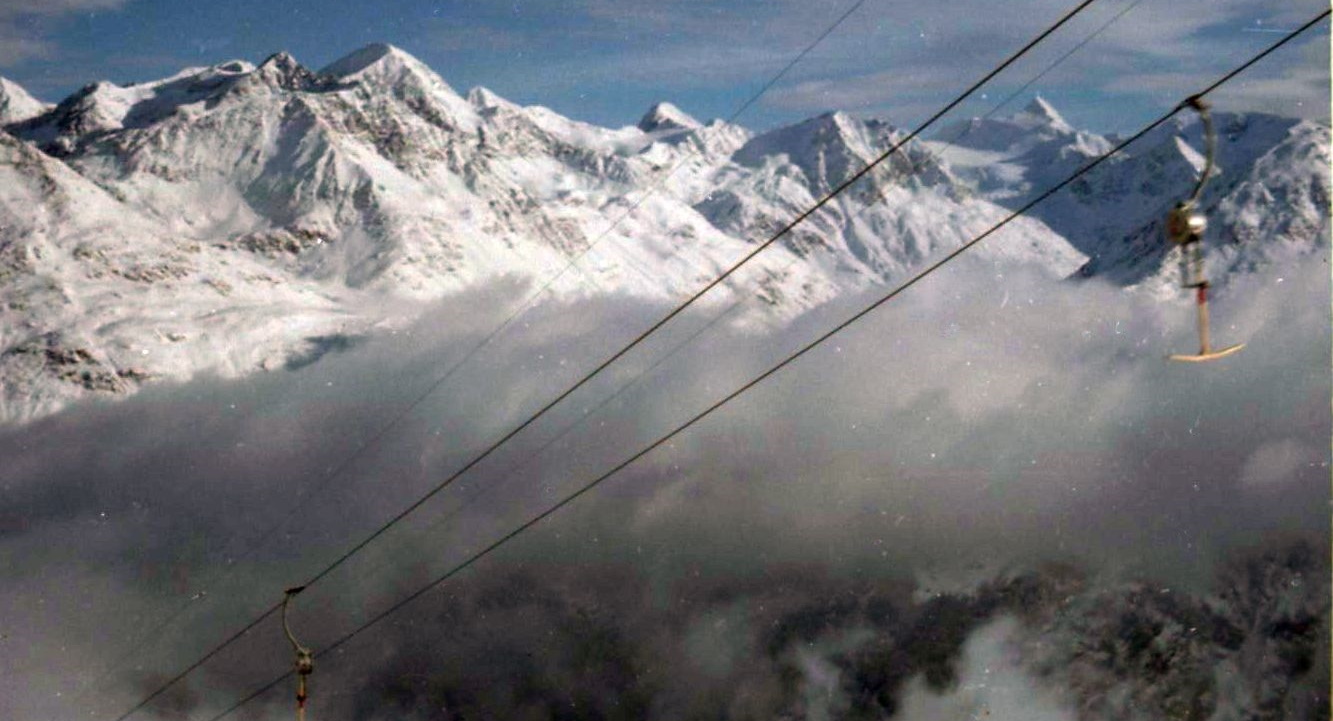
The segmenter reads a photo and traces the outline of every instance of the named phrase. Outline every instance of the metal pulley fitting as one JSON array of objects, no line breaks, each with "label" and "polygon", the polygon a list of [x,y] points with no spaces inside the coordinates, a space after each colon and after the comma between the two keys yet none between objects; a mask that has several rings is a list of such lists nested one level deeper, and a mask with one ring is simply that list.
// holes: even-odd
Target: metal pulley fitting
[{"label": "metal pulley fitting", "polygon": [[1168,214],[1166,225],[1167,238],[1174,244],[1183,245],[1201,241],[1207,225],[1206,216],[1195,211],[1195,204],[1191,201],[1178,202]]}]

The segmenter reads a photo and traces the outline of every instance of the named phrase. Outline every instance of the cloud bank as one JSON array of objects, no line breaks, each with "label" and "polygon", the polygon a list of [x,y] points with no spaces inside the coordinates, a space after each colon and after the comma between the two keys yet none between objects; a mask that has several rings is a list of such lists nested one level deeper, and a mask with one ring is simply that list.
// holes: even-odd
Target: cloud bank
[{"label": "cloud bank", "polygon": [[4,0],[0,5],[0,68],[16,65],[21,62],[37,59],[50,59],[58,53],[59,45],[46,38],[47,24],[62,17],[79,12],[115,10],[124,5],[125,0]]},{"label": "cloud bank", "polygon": [[[317,663],[316,711],[356,718],[746,717],[787,712],[811,718],[920,718],[958,707],[997,638],[977,630],[1011,615],[1034,634],[1060,599],[1140,577],[1203,598],[1234,554],[1296,538],[1319,550],[1279,567],[1314,579],[1328,549],[1329,299],[1326,265],[1238,279],[1216,303],[1214,335],[1250,345],[1226,364],[1170,365],[1162,356],[1193,345],[1193,312],[1186,300],[1161,304],[1122,290],[978,264],[959,264],[924,283],[404,612]],[[0,555],[9,579],[0,594],[5,646],[27,652],[0,656],[0,715],[21,719],[116,713],[360,539],[664,311],[615,300],[544,307],[488,348],[336,479],[327,474],[497,324],[510,287],[453,299],[408,331],[359,340],[307,367],[239,381],[206,380],[148,391],[119,404],[90,404],[0,436]],[[337,572],[301,596],[293,622],[305,642],[317,649],[547,506],[808,340],[866,298],[822,308],[779,332],[761,335],[719,325],[544,451],[533,454],[710,317],[695,313]],[[289,664],[289,652],[276,626],[266,624],[220,657],[158,711],[167,718],[215,711]],[[186,612],[127,659],[124,650],[184,604]],[[279,712],[289,701],[275,691],[240,718]],[[1008,669],[1012,682],[1044,687],[1034,672]],[[1049,696],[1052,719],[1075,700]],[[1312,661],[1283,671],[1290,681],[1309,671]],[[265,537],[304,498],[299,515]]]}]

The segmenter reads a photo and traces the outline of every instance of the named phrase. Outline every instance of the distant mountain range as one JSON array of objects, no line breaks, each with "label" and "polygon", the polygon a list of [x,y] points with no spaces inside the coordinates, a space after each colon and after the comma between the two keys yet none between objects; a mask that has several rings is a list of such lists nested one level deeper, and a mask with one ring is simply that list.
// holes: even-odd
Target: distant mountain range
[{"label": "distant mountain range", "polygon": [[[372,44],[316,72],[280,53],[255,66],[238,60],[128,87],[96,82],[51,107],[0,78],[0,420],[14,422],[45,415],[84,395],[127,393],[154,379],[185,379],[205,371],[230,376],[283,367],[325,340],[404,321],[402,299],[432,300],[506,276],[544,281],[594,244],[579,268],[553,286],[559,296],[622,294],[648,299],[677,299],[698,288],[906,134],[886,121],[832,112],[758,135],[719,120],[704,124],[666,102],[651,108],[637,126],[610,130],[571,120],[543,107],[521,107],[479,87],[463,97],[424,64],[392,46]],[[850,290],[896,281],[923,261],[961,244],[1113,144],[1116,139],[1074,129],[1040,97],[1012,116],[955,123],[886,162],[756,260],[732,291],[758,297],[738,323],[781,323]],[[984,262],[1039,265],[1058,277],[1098,277],[1151,292],[1174,292],[1175,272],[1159,227],[1166,210],[1192,187],[1202,161],[1198,122],[1183,115],[977,248]],[[1218,112],[1220,173],[1205,195],[1215,280],[1300,260],[1328,247],[1330,128],[1310,121]]]}]

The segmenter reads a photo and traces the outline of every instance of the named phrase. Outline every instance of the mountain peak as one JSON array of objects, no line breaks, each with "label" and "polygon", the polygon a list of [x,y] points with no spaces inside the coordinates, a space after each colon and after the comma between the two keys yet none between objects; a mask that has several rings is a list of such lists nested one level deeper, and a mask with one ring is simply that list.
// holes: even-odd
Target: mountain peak
[{"label": "mountain peak", "polygon": [[817,132],[828,134],[843,134],[854,132],[860,123],[854,118],[843,111],[828,111],[812,118],[807,121],[811,129]]},{"label": "mountain peak", "polygon": [[420,61],[397,47],[386,43],[372,43],[339,59],[322,69],[321,73],[341,78],[353,76],[378,65],[419,65]]},{"label": "mountain peak", "polygon": [[864,166],[876,153],[876,140],[863,122],[843,112],[828,112],[815,117],[770,131],[752,139],[736,152],[733,158],[739,163],[753,167],[761,167],[769,157],[785,156],[804,173],[817,190],[826,190],[836,185]]},{"label": "mountain peak", "polygon": [[385,43],[372,43],[340,59],[321,69],[320,74],[344,83],[360,83],[400,92],[406,87],[412,87],[417,92],[435,96],[450,105],[457,112],[470,115],[473,111],[466,101],[454,91],[452,87],[432,69],[422,61],[398,47]]},{"label": "mountain peak", "polygon": [[480,109],[494,108],[517,109],[517,105],[498,95],[487,88],[480,86],[476,86],[468,92],[467,99],[472,105]]},{"label": "mountain peak", "polygon": [[0,76],[0,125],[23,121],[45,112],[50,107],[33,97],[24,88]]},{"label": "mountain peak", "polygon": [[243,74],[255,71],[255,66],[247,61],[237,59],[225,62],[214,66],[215,70],[221,73],[234,74]]},{"label": "mountain peak", "polygon": [[273,70],[285,73],[293,71],[302,67],[298,61],[289,53],[285,51],[281,51],[271,55],[259,66],[258,70]]},{"label": "mountain peak", "polygon": [[860,144],[865,124],[841,111],[830,111],[769,132],[760,137],[770,136],[780,138],[780,147],[791,148],[821,146],[847,146]]},{"label": "mountain peak", "polygon": [[246,77],[253,79],[247,82],[256,82],[288,90],[305,90],[317,84],[317,78],[311,71],[299,63],[292,55],[284,51],[270,56]]},{"label": "mountain peak", "polygon": [[1047,101],[1039,95],[1036,95],[1023,110],[1024,114],[1031,116],[1048,124],[1055,125],[1064,126],[1068,125],[1060,113]]},{"label": "mountain peak", "polygon": [[636,127],[645,132],[651,132],[675,130],[689,130],[701,127],[701,123],[697,120],[669,102],[659,102],[649,109],[641,119]]}]

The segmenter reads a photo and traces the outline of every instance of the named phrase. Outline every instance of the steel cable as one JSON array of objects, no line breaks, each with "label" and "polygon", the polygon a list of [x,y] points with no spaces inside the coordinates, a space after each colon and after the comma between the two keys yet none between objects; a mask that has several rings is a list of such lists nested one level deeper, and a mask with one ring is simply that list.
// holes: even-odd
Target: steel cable
[{"label": "steel cable", "polygon": [[[619,472],[783,369],[843,330],[860,320],[980,243],[1004,226],[1075,181],[1141,138],[1165,123],[1185,108],[1188,101],[1183,101],[1169,111],[1028,202],[982,233],[894,288],[873,302],[684,422],[551,506],[472,555],[443,574],[346,633],[317,652],[315,656],[324,656],[340,648],[386,618],[470,567],[499,548],[589,492]],[[1326,10],[1191,97],[1205,96],[1329,16],[1333,10]],[[210,720],[218,721],[274,687],[293,673],[289,671],[266,683]]]}]

